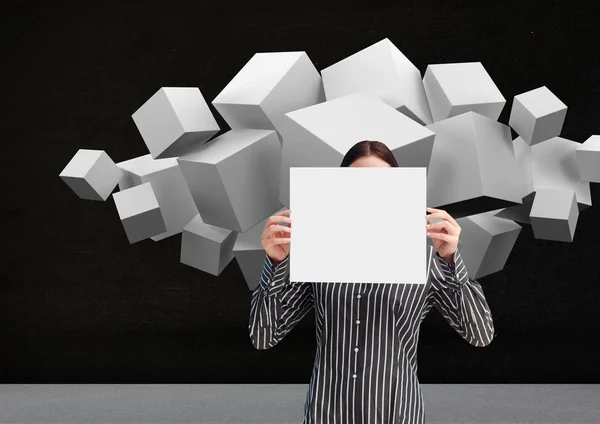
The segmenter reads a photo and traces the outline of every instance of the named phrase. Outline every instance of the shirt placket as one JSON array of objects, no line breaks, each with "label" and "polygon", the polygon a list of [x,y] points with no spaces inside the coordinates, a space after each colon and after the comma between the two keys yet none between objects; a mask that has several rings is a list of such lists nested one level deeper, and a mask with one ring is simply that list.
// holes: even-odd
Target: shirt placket
[{"label": "shirt placket", "polygon": [[[364,350],[361,341],[364,340],[365,317],[366,305],[366,297],[364,291],[364,287],[362,283],[358,283],[353,299],[356,312],[355,319],[351,324],[355,327],[354,335],[351,348],[353,352],[353,361],[351,365],[351,374],[349,377],[353,382],[355,390],[355,411],[362,411],[362,398],[363,376]],[[356,423],[361,423],[359,419]]]}]

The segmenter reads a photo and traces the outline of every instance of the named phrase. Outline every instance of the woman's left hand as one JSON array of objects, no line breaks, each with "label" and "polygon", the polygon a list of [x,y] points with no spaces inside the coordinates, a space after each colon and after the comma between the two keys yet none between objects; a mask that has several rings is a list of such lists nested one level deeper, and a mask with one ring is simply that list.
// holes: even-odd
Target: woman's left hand
[{"label": "woman's left hand", "polygon": [[[446,211],[429,207],[425,209],[431,213],[426,215],[427,229],[427,235],[431,238],[434,247],[441,257],[445,259],[448,262],[452,262],[453,256],[457,248],[458,244],[459,235],[461,231],[461,227],[457,223]],[[443,220],[431,224],[428,220],[432,218],[440,218]]]}]

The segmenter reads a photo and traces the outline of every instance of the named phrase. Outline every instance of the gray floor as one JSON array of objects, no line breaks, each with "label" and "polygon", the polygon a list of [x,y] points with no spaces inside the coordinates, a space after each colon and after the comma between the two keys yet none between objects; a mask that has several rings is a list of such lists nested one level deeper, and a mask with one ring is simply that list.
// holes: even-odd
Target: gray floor
[{"label": "gray floor", "polygon": [[[264,384],[216,385],[0,385],[0,423],[203,423],[207,424],[226,423],[300,423],[307,385],[268,385]],[[423,385],[428,423],[600,423],[600,385],[493,385],[473,384]]]}]

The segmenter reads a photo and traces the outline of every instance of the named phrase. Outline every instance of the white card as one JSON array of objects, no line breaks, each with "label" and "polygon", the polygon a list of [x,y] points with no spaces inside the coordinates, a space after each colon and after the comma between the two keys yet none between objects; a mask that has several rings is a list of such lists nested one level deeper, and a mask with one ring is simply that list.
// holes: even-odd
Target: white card
[{"label": "white card", "polygon": [[290,245],[290,281],[295,282],[403,283],[425,284],[427,279],[426,270],[426,167],[290,167],[290,203],[292,226]]}]

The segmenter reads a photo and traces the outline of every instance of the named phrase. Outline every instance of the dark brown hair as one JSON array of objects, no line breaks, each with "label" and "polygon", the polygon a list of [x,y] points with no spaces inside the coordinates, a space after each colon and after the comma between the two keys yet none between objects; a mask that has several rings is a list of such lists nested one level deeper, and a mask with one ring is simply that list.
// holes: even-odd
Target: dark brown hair
[{"label": "dark brown hair", "polygon": [[393,167],[399,167],[399,166],[393,154],[385,144],[379,141],[369,140],[364,140],[359,142],[358,142],[348,150],[341,163],[340,167],[348,167],[357,159],[364,156],[375,155],[386,162]]}]

